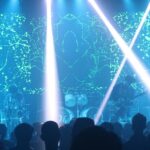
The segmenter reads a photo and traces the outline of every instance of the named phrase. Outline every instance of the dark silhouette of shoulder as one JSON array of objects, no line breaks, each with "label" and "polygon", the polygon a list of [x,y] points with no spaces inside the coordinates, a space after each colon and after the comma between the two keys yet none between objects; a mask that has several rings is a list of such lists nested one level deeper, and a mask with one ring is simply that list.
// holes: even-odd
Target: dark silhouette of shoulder
[{"label": "dark silhouette of shoulder", "polygon": [[84,130],[77,136],[75,138],[72,143],[70,150],[121,150],[122,148],[122,144],[120,140],[117,136],[117,135],[111,132],[108,132],[104,129],[100,127],[96,126],[92,127],[91,127]]}]

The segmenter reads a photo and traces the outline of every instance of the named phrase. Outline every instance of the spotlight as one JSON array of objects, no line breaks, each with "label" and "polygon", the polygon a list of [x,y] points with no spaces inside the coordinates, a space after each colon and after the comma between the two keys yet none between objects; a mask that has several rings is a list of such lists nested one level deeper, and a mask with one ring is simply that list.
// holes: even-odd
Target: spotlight
[{"label": "spotlight", "polygon": [[[128,60],[133,68],[145,85],[150,92],[150,86],[149,81],[150,83],[150,77],[146,69],[142,64],[131,50],[132,45],[133,46],[131,43],[131,47],[128,47],[127,45],[119,34],[111,24],[107,18],[105,16],[94,0],[88,0],[90,4],[91,4],[98,14],[99,16],[102,20],[111,33],[115,40],[118,44],[122,51],[125,55],[125,56]],[[106,95],[106,99],[103,102],[101,106],[95,119],[95,122],[99,122],[98,121],[107,103],[109,96],[110,95]],[[109,94],[112,94],[110,93],[113,88],[113,85],[110,89]],[[150,4],[149,2],[148,9],[148,13],[150,8]],[[124,59],[123,63],[125,63],[126,59]],[[135,41],[137,37],[135,35]],[[135,42],[133,38],[133,43],[134,45],[134,41]],[[115,85],[115,80],[113,84]],[[137,35],[139,34],[137,31]],[[123,64],[122,65],[123,67]]]},{"label": "spotlight", "polygon": [[58,122],[59,124],[59,106],[60,100],[59,85],[57,69],[56,59],[55,52],[53,35],[52,28],[52,23],[51,2],[52,4],[51,0],[46,0],[47,14],[47,29],[46,38],[46,42],[45,67],[45,97],[44,112],[45,110],[44,117],[44,121],[48,120],[52,120]]}]

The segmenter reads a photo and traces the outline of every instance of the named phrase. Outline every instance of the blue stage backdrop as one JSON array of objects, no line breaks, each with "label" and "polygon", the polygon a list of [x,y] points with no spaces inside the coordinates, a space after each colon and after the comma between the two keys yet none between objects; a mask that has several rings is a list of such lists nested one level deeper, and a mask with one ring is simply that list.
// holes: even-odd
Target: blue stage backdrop
[{"label": "blue stage backdrop", "polygon": [[[83,14],[68,13],[62,16],[57,17],[53,16],[53,29],[56,52],[59,76],[63,105],[62,109],[64,113],[60,115],[60,119],[65,123],[76,117],[83,116],[87,116],[93,118],[118,68],[123,57],[122,53],[106,28],[97,16],[90,12],[87,12]],[[22,121],[40,121],[40,116],[43,111],[41,106],[44,89],[43,85],[44,71],[45,38],[46,20],[44,17],[34,19],[30,19],[22,15],[16,14],[0,14],[0,77],[1,114],[0,121],[8,123],[8,120],[13,120],[15,124]],[[143,15],[143,12],[131,13],[124,12],[116,15],[112,19],[115,26],[127,43],[130,43]],[[146,66],[150,69],[150,16],[149,16],[140,34],[134,47],[135,52]],[[146,94],[134,99],[129,111],[129,117],[132,117],[133,114],[138,111],[143,113],[150,118],[150,107],[150,103]],[[124,82],[126,76],[130,75],[134,77],[135,81],[132,86],[137,94],[142,93],[146,90],[128,63],[127,63],[124,68],[117,83]],[[111,99],[103,115],[103,120],[111,120],[112,116],[108,114],[113,114],[114,103]],[[13,103],[14,108],[8,107],[10,99],[16,99]],[[9,118],[8,116],[13,116]]]}]

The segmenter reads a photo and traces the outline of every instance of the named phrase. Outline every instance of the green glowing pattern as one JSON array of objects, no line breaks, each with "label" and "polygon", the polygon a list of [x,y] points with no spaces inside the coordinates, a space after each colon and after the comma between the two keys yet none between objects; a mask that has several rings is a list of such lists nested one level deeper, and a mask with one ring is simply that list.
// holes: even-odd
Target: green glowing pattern
[{"label": "green glowing pattern", "polygon": [[[104,94],[114,75],[123,57],[120,50],[108,31],[99,19],[92,14],[86,13],[85,15],[77,16],[71,14],[67,14],[54,22],[54,30],[56,50],[61,84],[61,86],[65,94],[68,90],[73,91],[93,92],[95,91]],[[43,66],[44,62],[45,28],[45,20],[44,18],[28,20],[23,16],[15,14],[8,15],[0,14],[0,58],[0,71],[1,75],[0,80],[0,88],[1,92],[7,91],[10,85],[15,84],[25,92],[29,94],[40,94],[44,90],[42,85],[35,85],[36,81],[42,80],[42,76],[44,72]],[[132,14],[126,13],[122,13],[114,17],[114,21],[123,38],[129,43],[130,43],[136,29],[142,17],[143,13],[138,13]],[[150,64],[149,58],[150,56],[149,52],[150,42],[150,18],[148,18],[134,47],[136,53],[149,68]],[[132,70],[127,66],[124,70],[120,78],[121,79]],[[39,76],[36,75],[39,71]]]},{"label": "green glowing pattern", "polygon": [[[42,53],[43,51],[42,46],[40,46],[40,50],[36,48],[38,47],[40,43],[35,43],[40,41],[37,41],[37,35],[35,35],[36,29],[34,29],[29,26],[31,28],[32,32],[30,33],[27,26],[25,25],[28,23],[25,17],[17,14],[5,15],[1,14],[0,17],[0,23],[1,21],[0,28],[0,75],[1,73],[0,80],[0,92],[7,92],[10,85],[17,85],[22,91],[31,94],[37,94],[41,92],[43,87],[37,88],[38,87],[32,88],[32,81],[33,75],[32,75],[34,67],[39,67],[37,63],[37,57],[42,55],[39,54],[42,48]],[[38,33],[40,33],[40,30],[38,30]],[[38,34],[38,38],[40,38],[39,36]]]},{"label": "green glowing pattern", "polygon": [[[94,115],[97,111],[99,105],[105,94],[107,89],[111,82],[123,58],[123,55],[116,42],[114,41],[109,32],[99,19],[98,17],[93,16],[93,14],[87,13],[86,15],[80,16],[76,16],[72,14],[68,14],[59,19],[54,23],[55,42],[58,61],[58,65],[61,84],[61,89],[63,89],[63,93],[66,94],[70,93],[74,95],[76,99],[76,102],[74,102],[74,98],[69,99],[72,101],[72,105],[77,106],[73,103],[75,103],[80,107],[76,111],[72,108],[68,108],[68,101],[70,100],[65,100],[65,110],[63,115],[65,118],[69,118],[81,116],[83,117],[88,116],[94,118]],[[127,13],[121,13],[114,17],[114,22],[117,29],[126,42],[130,44],[130,43],[139,24],[144,13],[137,13],[133,14]],[[149,68],[150,66],[149,56],[150,52],[150,41],[150,15],[143,27],[134,47],[135,52],[146,66]],[[144,91],[144,87],[139,80],[135,73],[132,69],[127,62],[119,78],[119,82],[124,81],[127,75],[133,75],[137,81],[133,85],[134,90],[135,88],[136,93],[140,93]],[[79,106],[78,97],[79,93],[85,93],[88,97],[88,101],[86,105]],[[112,108],[115,105],[110,102],[106,110],[106,114],[104,114],[104,118],[111,119],[110,113],[113,115]],[[136,109],[133,113],[133,110],[129,110],[131,118],[134,114],[134,112],[139,112],[139,103],[135,99],[134,104]],[[140,101],[140,106],[148,105],[144,101]],[[142,113],[147,114],[141,109]]]},{"label": "green glowing pattern", "polygon": [[[114,17],[114,19],[117,25],[121,31],[122,34],[121,34],[123,38],[124,38],[127,43],[130,43],[135,33],[136,29],[137,29],[144,14],[145,13],[136,13],[132,14],[128,13],[123,13]],[[149,15],[144,25],[133,48],[133,49],[135,53],[139,58],[139,59],[147,68],[150,72],[149,67],[150,69],[150,41],[149,36],[150,38],[150,17]],[[124,71],[123,69],[122,77],[124,73],[125,74],[134,74],[135,78],[136,76],[136,74],[130,70],[129,69],[128,67],[125,67]],[[143,90],[143,86],[142,84],[140,84],[135,85],[136,89],[141,90],[141,87]],[[109,48],[114,49],[115,49],[119,50],[117,46],[114,45]]]},{"label": "green glowing pattern", "polygon": [[[97,16],[93,16],[93,14],[87,13],[86,14],[79,16],[72,14],[66,14],[66,15],[55,19],[53,24],[55,45],[58,65],[59,76],[61,88],[63,94],[70,93],[76,94],[82,93],[88,96],[87,108],[91,103],[94,108],[90,108],[94,111],[96,106],[98,106],[114,76],[118,68],[123,56],[118,46],[111,36],[109,32]],[[0,75],[0,93],[6,93],[11,85],[16,85],[23,93],[31,95],[41,95],[44,90],[42,83],[44,72],[44,60],[45,38],[45,18],[42,18],[29,20],[25,17],[21,15],[15,14],[8,15],[0,14]],[[117,15],[113,19],[118,30],[126,41],[126,42],[130,43],[134,35],[135,31],[144,13],[136,13],[132,14],[128,13],[122,13]],[[135,52],[146,66],[150,69],[150,16],[149,16],[140,34],[134,47]],[[133,74],[137,78],[135,73],[133,71],[127,63],[119,79],[119,83],[127,74]],[[138,79],[137,82],[134,86],[135,89],[142,90],[143,86]],[[99,99],[94,101],[95,107],[93,103],[93,97]],[[87,109],[81,113],[85,115],[87,113]],[[71,110],[67,110],[66,113],[70,111]],[[91,98],[92,101],[88,100]]]},{"label": "green glowing pattern", "polygon": [[[122,13],[124,14],[120,14],[114,17],[114,19],[118,26],[122,31],[122,37],[129,43],[130,43],[140,22],[144,14],[143,13],[139,13],[131,14],[133,15],[126,13]],[[150,44],[150,31],[149,33],[150,27],[150,16],[149,16],[146,21],[144,25],[138,38],[134,47],[135,52],[143,62],[148,68],[150,65],[150,60],[149,62],[150,54],[150,48],[149,50]],[[112,48],[116,48],[118,47],[114,47]]]},{"label": "green glowing pattern", "polygon": [[[118,47],[117,43],[115,42],[106,28],[99,19],[88,13],[86,15],[78,17],[72,14],[68,14],[59,19],[54,26],[56,44],[56,48],[58,57],[58,63],[60,74],[61,83],[63,88],[65,92],[71,91],[81,91],[85,93],[94,92],[98,92],[103,95],[108,87],[116,72],[123,57],[122,53]],[[130,43],[139,24],[144,13],[138,13],[132,14],[126,13],[122,13],[114,17],[114,21],[123,38],[125,39],[127,43]],[[147,66],[150,66],[149,56],[150,38],[150,18],[148,18],[134,47],[136,53],[143,61]],[[120,77],[121,81],[125,75],[133,73],[132,69],[127,64]]]}]

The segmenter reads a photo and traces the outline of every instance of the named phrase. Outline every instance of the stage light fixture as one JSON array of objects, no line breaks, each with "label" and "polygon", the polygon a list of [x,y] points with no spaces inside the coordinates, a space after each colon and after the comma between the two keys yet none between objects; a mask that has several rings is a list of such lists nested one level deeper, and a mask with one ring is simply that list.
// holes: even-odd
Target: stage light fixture
[{"label": "stage light fixture", "polygon": [[55,51],[54,41],[53,37],[52,26],[52,1],[50,0],[46,0],[47,14],[47,25],[46,42],[46,46],[45,63],[45,93],[44,98],[44,121],[48,120],[52,120],[57,122],[58,124],[59,122],[59,113],[60,99],[59,86],[59,82],[58,77],[56,60]]},{"label": "stage light fixture", "polygon": [[[89,2],[96,11],[106,26],[109,30],[112,35],[124,54],[126,58],[123,61],[122,65],[122,67],[124,62],[125,64],[126,59],[127,58],[133,68],[145,85],[150,92],[150,86],[149,81],[150,83],[150,77],[146,69],[138,59],[134,53],[132,52],[131,47],[128,47],[124,40],[122,38],[119,34],[111,24],[107,18],[105,16],[99,7],[94,0],[88,0]],[[106,94],[106,98],[103,102],[96,116],[95,121],[97,123],[107,103],[109,95],[110,95],[111,94],[107,95]],[[139,31],[137,31],[137,35],[135,34],[135,38],[133,40],[133,45],[137,37],[136,36],[139,34]],[[112,85],[109,92],[112,91],[113,87]],[[150,4],[149,2],[148,9],[149,10],[150,8]],[[114,82],[113,84],[115,85],[115,81],[112,82]],[[131,46],[133,46],[132,44],[131,42]]]}]

